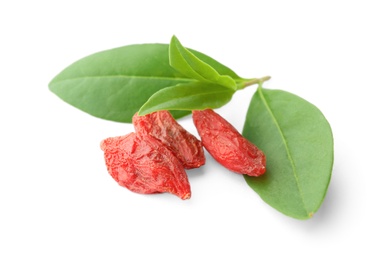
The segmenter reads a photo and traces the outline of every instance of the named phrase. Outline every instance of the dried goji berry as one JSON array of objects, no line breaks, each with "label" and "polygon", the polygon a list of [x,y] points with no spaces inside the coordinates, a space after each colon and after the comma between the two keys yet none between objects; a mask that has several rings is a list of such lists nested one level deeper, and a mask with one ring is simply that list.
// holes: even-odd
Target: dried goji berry
[{"label": "dried goji berry", "polygon": [[135,133],[131,133],[123,136],[107,138],[101,142],[101,148],[104,152],[105,161],[108,170],[111,175],[120,185],[125,187],[134,192],[145,194],[168,192],[176,195],[183,199],[189,199],[191,195],[190,186],[184,167],[170,150],[158,140],[148,135],[139,135]]},{"label": "dried goji berry", "polygon": [[172,116],[168,111],[159,111],[143,116],[138,116],[137,112],[133,117],[133,122],[136,132],[142,134],[148,134],[159,140],[173,152],[186,169],[196,168],[205,164],[205,158],[202,143],[197,138],[182,127]]},{"label": "dried goji berry", "polygon": [[228,122],[217,113],[210,109],[193,111],[193,120],[199,134],[202,142],[207,151],[222,165],[228,169],[237,173],[246,174],[252,176],[258,176],[265,173],[266,167],[265,168],[266,159],[264,153],[252,143],[246,139]]}]

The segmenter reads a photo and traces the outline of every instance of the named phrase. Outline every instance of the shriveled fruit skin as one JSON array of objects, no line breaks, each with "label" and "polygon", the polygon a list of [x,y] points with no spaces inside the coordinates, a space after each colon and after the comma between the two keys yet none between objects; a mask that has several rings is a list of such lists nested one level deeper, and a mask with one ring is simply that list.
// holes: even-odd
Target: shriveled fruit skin
[{"label": "shriveled fruit skin", "polygon": [[198,110],[193,111],[193,120],[199,134],[202,142],[207,151],[212,155],[215,160],[228,169],[234,172],[251,176],[259,176],[265,173],[266,169],[266,158],[263,152],[256,146],[245,138],[228,122],[217,113],[210,109]]},{"label": "shriveled fruit skin", "polygon": [[123,136],[107,138],[101,142],[100,146],[103,151],[107,169],[111,176],[122,186],[134,192],[144,194],[169,192],[183,199],[189,199],[191,195],[190,185],[185,171],[183,166],[171,151],[158,140],[149,135],[140,135],[135,133],[131,133]]},{"label": "shriveled fruit skin", "polygon": [[159,111],[143,116],[138,116],[138,112],[134,115],[132,121],[134,125],[136,132],[142,134],[148,134],[159,140],[171,150],[176,156],[186,169],[197,168],[205,164],[205,158],[202,143],[197,138],[182,127],[172,116],[169,111]]}]

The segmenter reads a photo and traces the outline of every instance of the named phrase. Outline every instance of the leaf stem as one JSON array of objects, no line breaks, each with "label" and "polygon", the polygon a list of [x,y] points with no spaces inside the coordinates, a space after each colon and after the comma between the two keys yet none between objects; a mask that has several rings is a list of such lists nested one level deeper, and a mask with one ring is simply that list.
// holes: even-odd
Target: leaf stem
[{"label": "leaf stem", "polygon": [[261,85],[264,82],[270,79],[272,77],[268,76],[264,76],[266,77],[258,78],[250,79],[242,82],[238,87],[238,89],[243,89],[247,87],[252,85],[257,84]]}]

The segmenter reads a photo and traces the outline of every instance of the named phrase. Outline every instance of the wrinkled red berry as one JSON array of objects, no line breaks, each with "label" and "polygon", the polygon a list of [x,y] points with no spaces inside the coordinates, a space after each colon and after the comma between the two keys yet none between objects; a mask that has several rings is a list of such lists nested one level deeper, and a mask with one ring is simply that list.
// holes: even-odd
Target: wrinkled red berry
[{"label": "wrinkled red berry", "polygon": [[193,111],[193,120],[199,134],[202,142],[207,151],[222,165],[228,169],[234,172],[251,176],[258,176],[264,174],[266,170],[266,159],[264,153],[252,143],[246,139],[227,121],[211,109],[204,110]]},{"label": "wrinkled red berry", "polygon": [[142,134],[148,134],[159,140],[171,150],[183,165],[187,169],[197,168],[205,164],[205,158],[202,143],[194,136],[182,127],[172,116],[168,111],[159,111],[143,116],[138,116],[137,112],[133,117],[133,122],[136,132]]},{"label": "wrinkled red berry", "polygon": [[121,185],[134,192],[145,194],[169,192],[183,199],[189,199],[191,196],[190,185],[184,167],[170,150],[158,140],[148,135],[140,135],[135,133],[131,133],[123,136],[108,138],[101,142],[101,148],[104,152],[104,155],[107,168],[112,177]]}]

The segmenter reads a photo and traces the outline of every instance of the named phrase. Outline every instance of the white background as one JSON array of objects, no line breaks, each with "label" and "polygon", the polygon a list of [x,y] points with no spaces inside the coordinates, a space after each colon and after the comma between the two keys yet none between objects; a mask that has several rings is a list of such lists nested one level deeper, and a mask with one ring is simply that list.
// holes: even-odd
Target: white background
[{"label": "white background", "polygon": [[[367,259],[389,259],[390,224],[389,201],[390,165],[389,139],[390,9],[385,1],[219,1],[109,1],[38,1],[2,1],[0,5],[0,111],[1,115],[0,140],[0,259],[227,259],[336,259],[360,257]],[[193,197],[185,202],[170,194],[148,195],[135,194],[117,185],[107,173],[99,143],[103,138],[125,134],[133,130],[132,125],[116,123],[95,118],[66,104],[48,90],[48,82],[66,66],[87,55],[103,50],[135,43],[168,43],[174,33],[184,45],[207,54],[231,68],[243,77],[273,76],[264,87],[292,92],[315,104],[326,116],[333,129],[335,144],[335,159],[332,181],[322,206],[311,220],[301,221],[284,216],[266,204],[246,184],[242,176],[223,169],[208,156],[206,167],[188,172]],[[230,103],[218,111],[241,131],[245,113],[255,86],[236,94]],[[191,118],[180,120],[182,125],[196,135]]]}]

